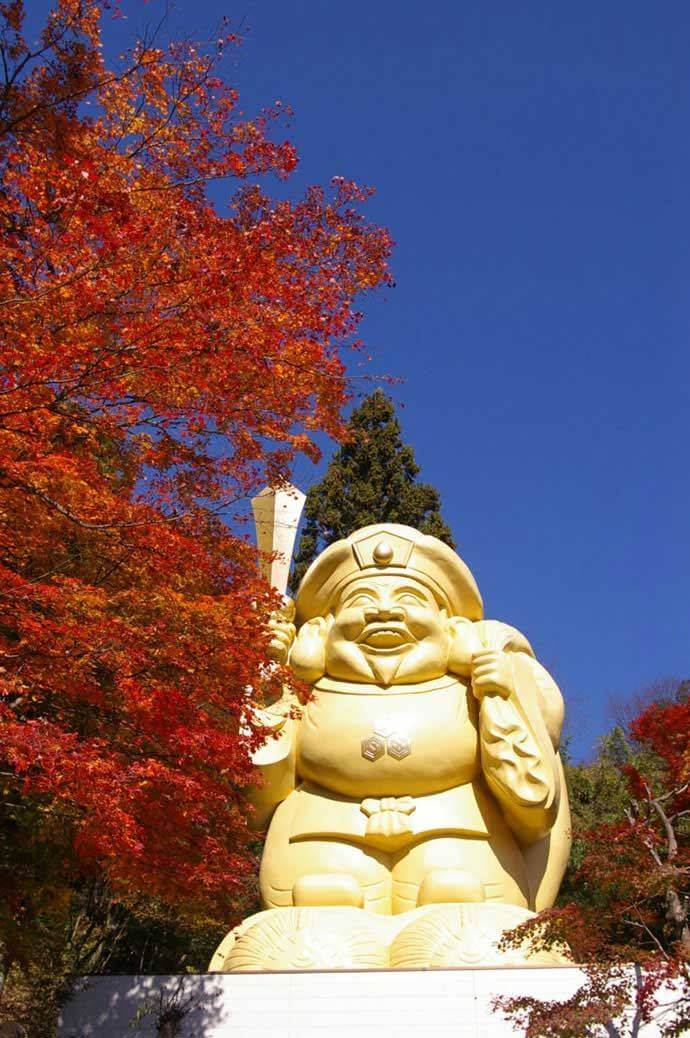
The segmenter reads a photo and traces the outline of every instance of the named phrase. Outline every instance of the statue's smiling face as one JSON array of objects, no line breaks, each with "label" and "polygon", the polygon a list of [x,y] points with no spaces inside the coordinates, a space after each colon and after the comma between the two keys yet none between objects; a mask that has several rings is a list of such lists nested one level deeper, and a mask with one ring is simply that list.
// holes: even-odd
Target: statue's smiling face
[{"label": "statue's smiling face", "polygon": [[358,578],[347,585],[335,607],[325,646],[326,671],[330,676],[341,679],[388,684],[399,684],[427,680],[443,675],[447,668],[449,637],[446,611],[424,585],[410,576],[378,575]]}]

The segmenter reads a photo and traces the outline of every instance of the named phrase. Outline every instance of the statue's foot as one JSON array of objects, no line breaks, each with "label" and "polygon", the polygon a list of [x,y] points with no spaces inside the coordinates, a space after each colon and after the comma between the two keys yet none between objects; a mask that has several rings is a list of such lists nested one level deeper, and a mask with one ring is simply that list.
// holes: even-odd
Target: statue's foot
[{"label": "statue's foot", "polygon": [[497,966],[536,965],[562,965],[570,962],[565,954],[566,949],[536,952],[526,942],[516,946],[502,947],[500,943],[505,932],[534,917],[534,913],[521,907],[494,903],[449,904],[409,913],[416,917],[397,934],[390,947],[390,967],[395,968],[449,968],[493,965]]},{"label": "statue's foot", "polygon": [[225,939],[212,959],[209,969],[214,972],[254,971],[372,969],[389,966],[388,947],[389,941],[378,924],[382,917],[354,907],[304,907],[274,909],[259,913],[242,924]]}]

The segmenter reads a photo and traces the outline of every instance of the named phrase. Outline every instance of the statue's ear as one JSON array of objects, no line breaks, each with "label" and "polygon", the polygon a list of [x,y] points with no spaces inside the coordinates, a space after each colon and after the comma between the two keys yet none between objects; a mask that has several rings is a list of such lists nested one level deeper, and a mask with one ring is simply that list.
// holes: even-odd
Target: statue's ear
[{"label": "statue's ear", "polygon": [[447,628],[449,635],[449,651],[447,667],[449,671],[463,677],[470,677],[471,671],[472,655],[481,651],[483,647],[474,623],[465,617],[453,616],[447,620]]},{"label": "statue's ear", "polygon": [[302,625],[298,632],[290,654],[290,665],[297,678],[312,684],[325,675],[325,645],[328,633],[334,618],[330,615],[325,618],[320,616],[314,617]]}]

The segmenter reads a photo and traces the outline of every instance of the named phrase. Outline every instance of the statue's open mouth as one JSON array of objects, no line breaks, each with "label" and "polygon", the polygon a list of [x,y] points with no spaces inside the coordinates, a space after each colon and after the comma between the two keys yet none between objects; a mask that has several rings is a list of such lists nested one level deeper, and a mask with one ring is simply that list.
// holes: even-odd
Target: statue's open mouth
[{"label": "statue's open mouth", "polygon": [[412,639],[406,629],[396,626],[391,626],[380,624],[368,626],[358,640],[361,645],[379,651],[394,650],[409,644]]}]

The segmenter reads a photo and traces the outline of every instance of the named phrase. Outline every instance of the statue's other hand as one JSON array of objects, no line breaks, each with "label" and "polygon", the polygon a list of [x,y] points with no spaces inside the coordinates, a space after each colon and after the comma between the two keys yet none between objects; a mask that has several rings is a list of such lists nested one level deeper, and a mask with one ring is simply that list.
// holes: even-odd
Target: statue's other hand
[{"label": "statue's other hand", "polygon": [[472,660],[476,653],[480,653],[485,647],[478,633],[478,625],[467,618],[454,616],[448,620],[448,630],[450,637],[449,653],[447,666],[449,671],[462,677],[467,678],[471,676]]},{"label": "statue's other hand", "polygon": [[296,630],[293,620],[294,616],[294,604],[288,599],[285,606],[280,610],[276,611],[270,618],[269,625],[272,633],[272,637],[269,646],[268,654],[271,660],[282,665],[286,663],[295,638]]},{"label": "statue's other hand", "polygon": [[509,654],[499,650],[488,649],[475,653],[472,658],[471,673],[471,678],[474,695],[480,702],[486,694],[497,694],[504,698],[508,698],[514,690],[513,672]]}]

